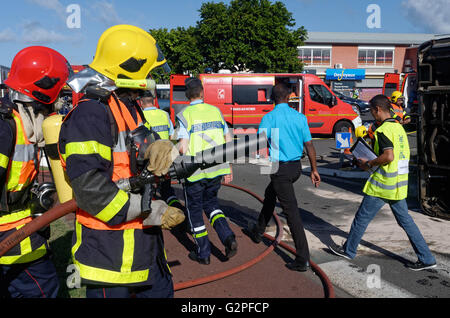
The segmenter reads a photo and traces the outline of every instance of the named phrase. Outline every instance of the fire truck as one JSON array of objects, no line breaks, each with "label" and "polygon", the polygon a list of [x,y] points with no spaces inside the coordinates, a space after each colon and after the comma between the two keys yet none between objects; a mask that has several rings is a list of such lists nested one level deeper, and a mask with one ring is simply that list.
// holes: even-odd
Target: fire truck
[{"label": "fire truck", "polygon": [[[226,74],[216,73],[212,74],[200,74],[199,77],[204,87],[204,102],[216,106],[221,110],[228,125],[235,129],[257,128],[263,116],[273,110],[274,106],[271,96],[273,86],[281,82],[286,83],[292,92],[289,102],[290,107],[304,114],[307,118],[311,133],[331,135],[337,132],[353,130],[362,124],[358,108],[340,100],[320,78],[312,74],[272,74],[268,73],[260,74],[248,73],[242,74],[238,73]],[[185,80],[188,75],[172,75],[170,79],[170,112],[172,121],[175,122],[176,115],[184,109],[189,103],[185,96]]]},{"label": "fire truck", "polygon": [[418,170],[418,196],[422,210],[428,215],[450,220],[450,90],[450,37],[425,42],[419,47],[417,60],[418,64],[417,80],[418,110],[417,134]]}]

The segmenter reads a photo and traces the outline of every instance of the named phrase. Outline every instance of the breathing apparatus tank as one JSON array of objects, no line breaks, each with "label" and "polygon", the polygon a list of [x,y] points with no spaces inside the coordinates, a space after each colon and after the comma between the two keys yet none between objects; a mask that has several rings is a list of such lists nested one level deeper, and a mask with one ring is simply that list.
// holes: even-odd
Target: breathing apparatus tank
[{"label": "breathing apparatus tank", "polygon": [[61,126],[63,119],[63,115],[52,115],[45,119],[42,126],[45,142],[45,152],[49,158],[51,171],[60,203],[63,203],[73,199],[73,192],[68,180],[68,178],[63,168],[59,157],[58,148],[58,142]]}]

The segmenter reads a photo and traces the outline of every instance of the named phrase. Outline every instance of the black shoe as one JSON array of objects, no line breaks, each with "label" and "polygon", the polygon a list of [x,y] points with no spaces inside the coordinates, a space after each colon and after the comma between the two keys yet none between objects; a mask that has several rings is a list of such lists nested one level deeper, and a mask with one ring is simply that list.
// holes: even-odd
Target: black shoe
[{"label": "black shoe", "polygon": [[406,265],[407,268],[414,271],[419,271],[434,268],[436,267],[436,263],[432,264],[425,264],[420,261],[415,262],[417,263],[412,263],[412,262]]},{"label": "black shoe", "polygon": [[198,257],[196,252],[195,251],[191,251],[188,256],[191,260],[196,261],[201,264],[205,265],[209,265],[210,263],[210,259],[209,255],[207,258],[200,258]]},{"label": "black shoe", "polygon": [[285,266],[289,269],[293,271],[306,272],[310,267],[310,266],[309,262],[304,263],[300,263],[293,261],[295,262],[287,263]]},{"label": "black shoe", "polygon": [[237,243],[234,235],[230,235],[226,240],[224,244],[225,246],[225,254],[227,258],[230,258],[237,254]]},{"label": "black shoe", "polygon": [[244,233],[251,238],[252,241],[257,244],[261,242],[263,237],[263,234],[259,233],[256,228],[256,226],[257,225],[253,224],[249,226],[249,228],[243,230]]},{"label": "black shoe", "polygon": [[341,246],[335,245],[337,246],[328,246],[328,247],[333,253],[337,255],[345,258],[349,260],[353,259],[347,254],[346,253],[343,247]]}]

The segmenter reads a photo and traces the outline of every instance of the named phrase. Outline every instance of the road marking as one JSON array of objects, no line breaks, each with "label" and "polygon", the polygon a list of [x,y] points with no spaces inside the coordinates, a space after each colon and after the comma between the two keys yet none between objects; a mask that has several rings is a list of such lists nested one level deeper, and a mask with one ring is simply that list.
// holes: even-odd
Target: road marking
[{"label": "road marking", "polygon": [[360,298],[416,298],[417,296],[404,289],[390,283],[379,277],[380,283],[379,288],[375,287],[371,287],[372,277],[372,272],[366,272],[366,269],[360,267],[345,260],[340,260],[319,264],[320,268],[324,271],[331,281],[331,282],[351,295]]}]

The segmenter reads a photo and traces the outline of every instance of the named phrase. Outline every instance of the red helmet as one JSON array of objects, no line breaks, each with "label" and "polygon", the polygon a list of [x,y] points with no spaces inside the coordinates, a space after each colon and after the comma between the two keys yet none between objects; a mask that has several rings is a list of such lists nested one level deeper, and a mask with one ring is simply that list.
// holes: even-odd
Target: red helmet
[{"label": "red helmet", "polygon": [[58,96],[60,91],[64,85],[69,75],[69,65],[64,56],[52,49],[41,46],[32,46],[24,49],[17,53],[12,63],[10,73],[5,83],[8,87],[15,90],[36,100],[45,104],[52,104]]}]

